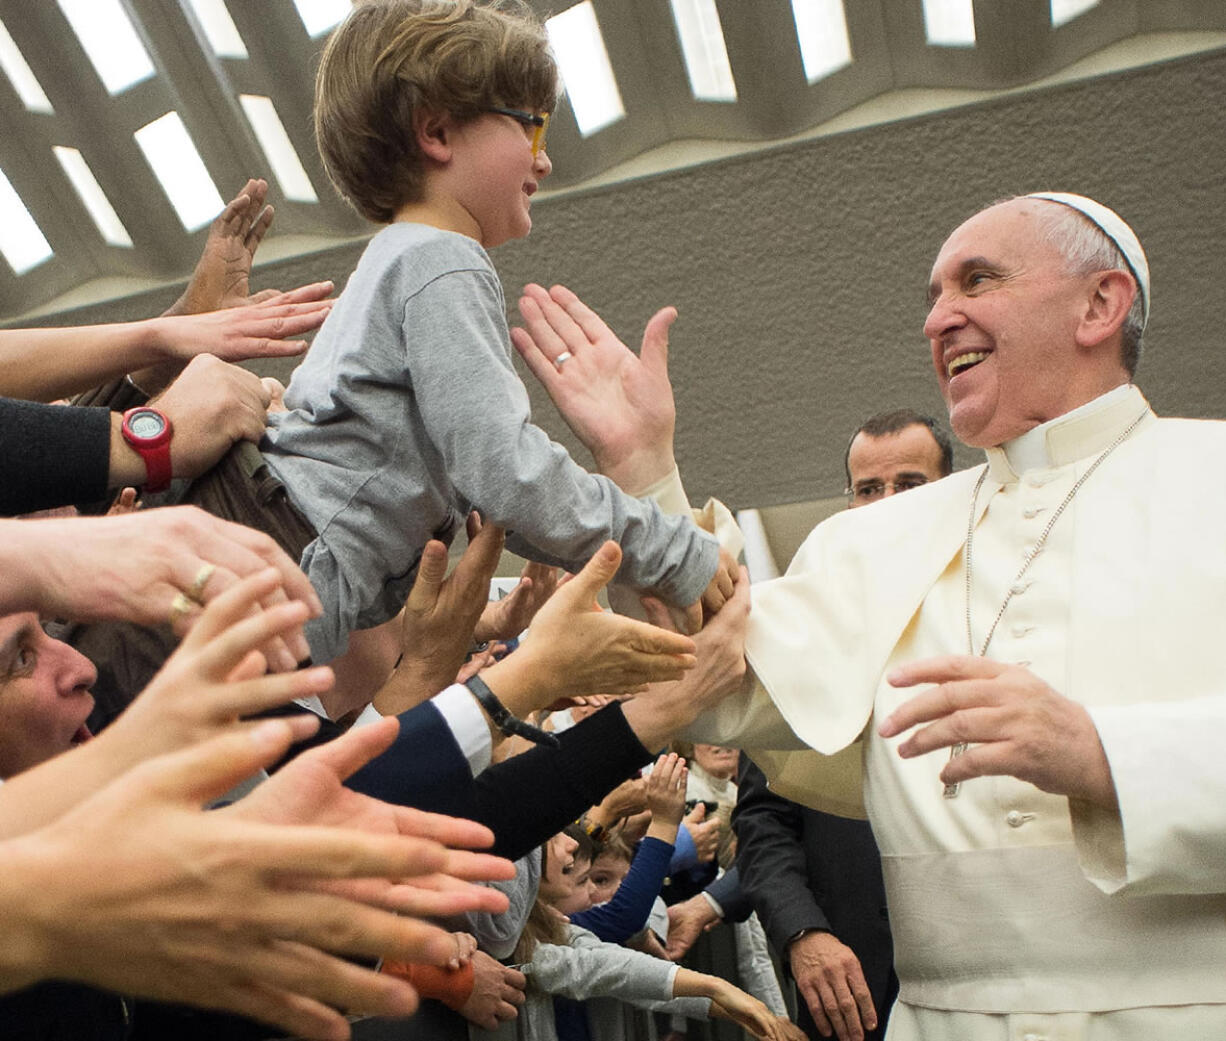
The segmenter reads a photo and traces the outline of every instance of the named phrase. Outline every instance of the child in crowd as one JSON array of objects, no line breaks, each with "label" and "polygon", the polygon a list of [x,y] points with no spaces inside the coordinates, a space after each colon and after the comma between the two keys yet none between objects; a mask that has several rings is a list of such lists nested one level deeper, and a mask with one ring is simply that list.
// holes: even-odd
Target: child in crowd
[{"label": "child in crowd", "polygon": [[[515,955],[529,982],[527,999],[514,1024],[501,1027],[507,1034],[534,1041],[623,1041],[627,1036],[624,1002],[657,1011],[677,1011],[694,1018],[718,1017],[732,1020],[756,1037],[779,1041],[800,1041],[804,1037],[793,1024],[772,1014],[761,1002],[722,979],[685,969],[664,960],[600,940],[591,932],[563,919],[565,910],[576,916],[590,904],[589,874],[592,848],[582,831],[557,835],[543,848],[543,866],[538,897]],[[585,1002],[581,1017],[555,1020],[552,994]]]},{"label": "child in crowd", "polygon": [[324,615],[306,626],[313,659],[326,662],[344,651],[351,631],[385,623],[402,608],[427,539],[450,541],[472,509],[508,531],[508,547],[532,559],[575,570],[609,538],[624,549],[621,582],[685,608],[692,628],[731,595],[736,572],[731,558],[693,524],[623,494],[608,479],[587,473],[530,421],[527,392],[512,365],[503,291],[486,250],[529,233],[531,198],[551,169],[544,137],[559,85],[543,26],[524,4],[449,0],[373,0],[357,4],[324,48],[316,84],[315,126],[322,159],[336,187],[363,216],[386,226],[372,241],[292,381],[262,447],[266,461],[313,535],[300,561],[324,604]]}]

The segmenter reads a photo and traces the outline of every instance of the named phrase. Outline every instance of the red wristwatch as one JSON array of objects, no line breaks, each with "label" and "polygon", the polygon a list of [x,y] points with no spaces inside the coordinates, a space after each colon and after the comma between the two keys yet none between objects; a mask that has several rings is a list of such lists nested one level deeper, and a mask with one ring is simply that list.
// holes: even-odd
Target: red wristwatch
[{"label": "red wristwatch", "polygon": [[140,406],[125,411],[121,430],[125,440],[145,461],[147,476],[143,489],[148,492],[158,492],[167,489],[172,477],[170,447],[173,431],[171,421],[159,410],[149,406]]}]

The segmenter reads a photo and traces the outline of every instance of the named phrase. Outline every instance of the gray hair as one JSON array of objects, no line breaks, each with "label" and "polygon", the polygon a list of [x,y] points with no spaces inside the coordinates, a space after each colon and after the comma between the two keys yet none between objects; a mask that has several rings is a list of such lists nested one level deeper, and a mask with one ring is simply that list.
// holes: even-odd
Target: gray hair
[{"label": "gray hair", "polygon": [[[1122,252],[1102,230],[1079,212],[1065,205],[1042,206],[1042,232],[1044,241],[1056,249],[1066,258],[1071,273],[1079,275],[1101,270],[1118,269],[1131,273],[1130,267]],[[1122,339],[1121,361],[1130,377],[1134,375],[1141,355],[1143,331],[1145,324],[1143,296],[1139,286],[1121,329]]]}]

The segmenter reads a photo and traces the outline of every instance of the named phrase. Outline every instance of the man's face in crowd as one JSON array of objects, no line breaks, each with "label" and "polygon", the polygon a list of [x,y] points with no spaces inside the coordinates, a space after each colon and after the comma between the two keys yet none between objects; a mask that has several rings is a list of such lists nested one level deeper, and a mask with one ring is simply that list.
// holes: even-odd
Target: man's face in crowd
[{"label": "man's face in crowd", "polygon": [[947,239],[933,267],[929,290],[931,307],[924,329],[931,344],[933,362],[955,435],[966,444],[982,448],[998,445],[1082,403],[1069,400],[1070,376],[1079,359],[1074,335],[1087,303],[1090,277],[1070,274],[1065,257],[1041,238],[1039,215],[1054,203],[1021,199],[994,206],[965,222]]},{"label": "man's face in crowd", "polygon": [[697,764],[710,775],[718,779],[729,779],[735,775],[738,765],[739,753],[737,749],[722,746],[705,744],[694,744],[694,759]]},{"label": "man's face in crowd", "polygon": [[861,432],[852,440],[848,456],[848,469],[851,476],[851,509],[886,496],[942,478],[941,449],[929,429],[924,424],[912,424],[895,433],[874,436]]},{"label": "man's face in crowd", "polygon": [[33,612],[0,616],[0,778],[8,778],[64,751],[91,736],[84,724],[95,702],[89,690],[96,679],[95,666],[71,647],[46,635]]}]

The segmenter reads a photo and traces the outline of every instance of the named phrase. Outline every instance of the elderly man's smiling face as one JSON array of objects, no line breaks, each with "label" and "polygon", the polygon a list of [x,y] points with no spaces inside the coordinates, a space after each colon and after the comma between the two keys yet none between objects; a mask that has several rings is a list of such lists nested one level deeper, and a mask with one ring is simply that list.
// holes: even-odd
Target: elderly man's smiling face
[{"label": "elderly man's smiling face", "polygon": [[1078,349],[1075,336],[1086,307],[1091,278],[1072,274],[1064,256],[1042,238],[1042,208],[1057,204],[1020,198],[990,208],[969,219],[947,239],[933,267],[929,289],[930,310],[924,330],[931,343],[933,362],[954,433],[966,444],[981,447],[996,446],[1085,402],[1075,398],[1081,382],[1071,377],[1087,360]]},{"label": "elderly man's smiling face", "polygon": [[46,760],[89,738],[85,723],[95,701],[89,690],[96,679],[96,670],[90,661],[70,646],[46,636],[35,613],[24,613],[0,616],[0,778],[7,779]]}]

